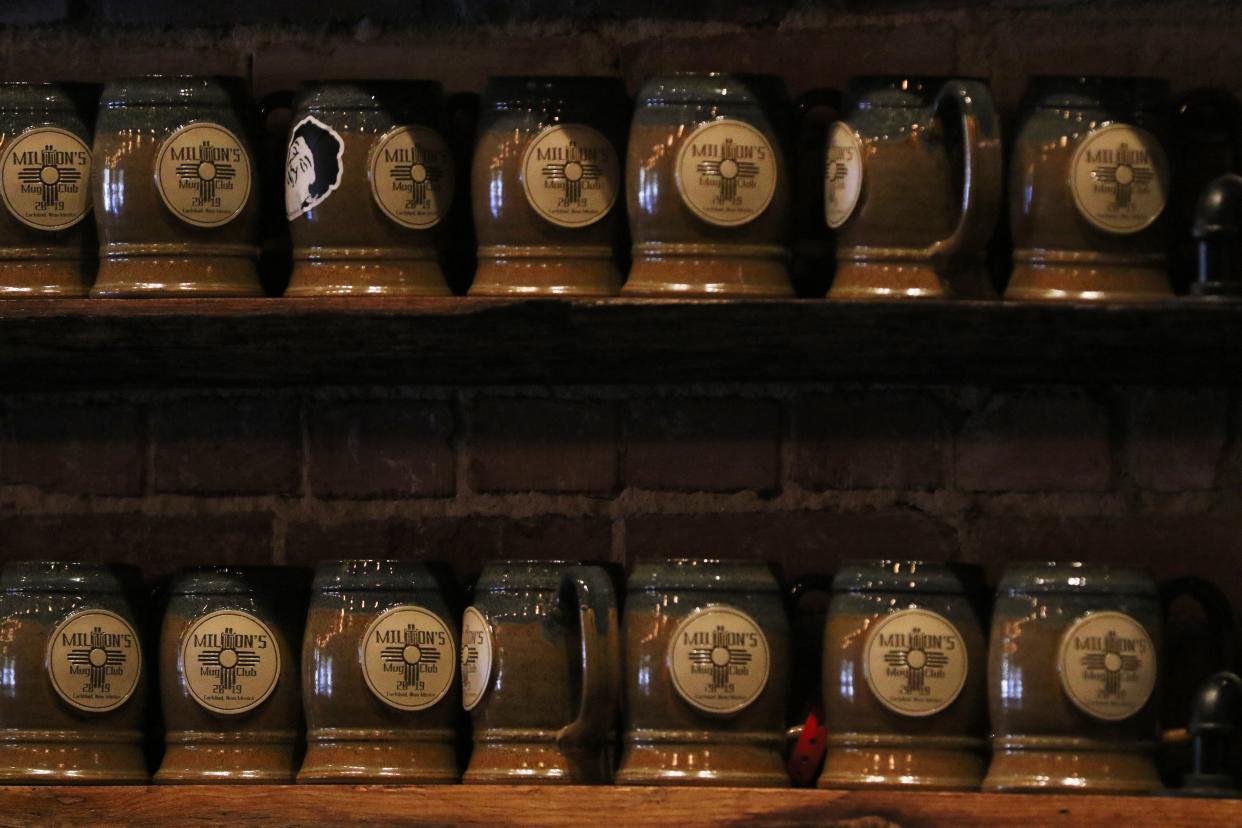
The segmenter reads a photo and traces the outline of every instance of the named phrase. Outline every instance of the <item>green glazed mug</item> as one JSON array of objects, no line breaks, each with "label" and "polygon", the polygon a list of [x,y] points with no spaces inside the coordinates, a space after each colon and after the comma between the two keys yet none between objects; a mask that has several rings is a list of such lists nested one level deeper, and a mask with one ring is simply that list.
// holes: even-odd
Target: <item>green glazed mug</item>
[{"label": "green glazed mug", "polygon": [[623,750],[618,784],[783,787],[790,784],[783,757],[790,657],[789,624],[777,579],[767,565],[709,560],[675,560],[637,564],[629,577],[623,635],[625,690]]},{"label": "green glazed mug", "polygon": [[94,239],[92,223],[85,220],[91,208],[90,186],[92,173],[91,130],[73,93],[64,85],[51,84],[4,83],[0,85],[0,197],[4,209],[0,209],[0,297],[85,296],[90,286]]},{"label": "green glazed mug", "polygon": [[626,193],[632,242],[632,265],[623,293],[633,295],[720,297],[786,297],[794,295],[788,273],[790,221],[790,174],[784,153],[790,124],[784,83],[772,77],[707,74],[670,74],[649,79],[642,87],[631,127],[626,166]]},{"label": "green glazed mug", "polygon": [[306,615],[307,572],[292,567],[198,567],[182,570],[172,582],[160,634],[159,657],[160,694],[165,728],[165,754],[154,781],[161,783],[287,783],[295,781],[302,719],[297,647]]},{"label": "green glazed mug", "polygon": [[620,80],[612,78],[501,77],[490,79],[484,93],[471,174],[472,205],[478,246],[478,264],[470,296],[606,296],[618,293],[623,278],[615,260],[623,226],[620,203],[621,162],[629,103]]},{"label": "green glazed mug", "polygon": [[250,107],[238,79],[179,76],[147,76],[110,82],[104,87],[94,141],[95,177],[92,188],[100,248],[100,268],[91,296],[104,297],[212,296],[261,296],[256,264],[259,209],[258,179],[250,135]]},{"label": "green glazed mug", "polygon": [[986,768],[986,644],[976,609],[955,569],[944,563],[913,561],[846,561],[835,575],[825,631],[822,662],[825,722],[828,731],[826,762],[817,785],[827,788],[916,788],[928,790],[978,790]]},{"label": "green glazed mug", "polygon": [[565,562],[530,561],[487,564],[474,587],[474,603],[464,611],[461,636],[462,701],[474,724],[474,746],[464,783],[501,784],[555,783],[570,784],[603,784],[612,780],[607,739],[615,721],[619,688],[618,610],[611,578],[603,567]]},{"label": "green glazed mug", "polygon": [[293,271],[285,296],[447,296],[450,292],[439,263],[439,248],[455,187],[455,169],[449,145],[444,139],[445,117],[442,90],[437,82],[319,82],[302,86],[294,103],[284,174],[285,208],[293,244]]},{"label": "green glazed mug", "polygon": [[983,786],[984,790],[1017,792],[1150,793],[1162,788],[1155,761],[1162,666],[1162,631],[1164,616],[1176,595],[1189,595],[1201,605],[1216,636],[1217,655],[1231,653],[1233,620],[1227,599],[1213,585],[1197,578],[1178,578],[1158,585],[1147,572],[1135,569],[1052,562],[1010,565],[997,586],[988,659],[988,695],[991,718],[993,757]]},{"label": "green glazed mug", "polygon": [[149,778],[143,744],[143,727],[149,694],[141,623],[134,608],[141,581],[136,567],[71,562],[12,562],[0,569],[0,780],[6,784],[145,784]]},{"label": "green glazed mug", "polygon": [[994,230],[1002,198],[1002,161],[998,119],[987,85],[974,80],[908,77],[865,77],[852,80],[848,86],[845,117],[830,128],[824,169],[825,221],[837,234],[837,270],[828,296],[833,299],[994,298],[984,258],[985,248]]},{"label": "green glazed mug", "polygon": [[307,752],[298,776],[298,782],[377,782],[411,784],[458,782],[455,726],[459,717],[458,630],[454,611],[446,598],[451,589],[441,574],[426,564],[400,561],[350,560],[322,563],[317,567],[302,645],[302,693],[307,725]]}]

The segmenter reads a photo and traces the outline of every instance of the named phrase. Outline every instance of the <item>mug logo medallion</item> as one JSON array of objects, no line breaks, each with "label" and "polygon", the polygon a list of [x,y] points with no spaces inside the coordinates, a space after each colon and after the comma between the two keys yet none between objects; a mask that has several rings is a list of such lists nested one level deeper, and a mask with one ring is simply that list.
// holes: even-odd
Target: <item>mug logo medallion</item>
[{"label": "mug logo medallion", "polygon": [[729,606],[712,606],[694,612],[677,626],[670,641],[667,657],[674,686],[684,701],[707,713],[728,714],[740,712],[756,700],[765,688],[769,671],[769,653],[766,637],[755,621],[745,613]]},{"label": "mug logo medallion", "polygon": [[1127,234],[1143,230],[1155,221],[1163,211],[1169,187],[1167,162],[1163,150],[1155,136],[1139,127],[1115,123],[1089,133],[1080,143],[1071,161],[1071,187],[1075,203],[1082,216],[1096,228],[1112,233]]},{"label": "mug logo medallion", "polygon": [[735,120],[725,119],[705,123],[693,131],[683,142],[679,150],[675,169],[678,189],[685,204],[699,218],[718,226],[738,226],[754,220],[765,211],[774,196],[777,180],[776,153],[766,137],[751,125]]},{"label": "mug logo medallion", "polygon": [[467,607],[463,616],[460,661],[462,677],[463,708],[468,711],[477,706],[486,692],[489,683],[493,657],[493,642],[490,627],[485,617],[474,607]]},{"label": "mug logo medallion", "polygon": [[287,149],[285,173],[285,204],[287,219],[291,221],[313,209],[327,199],[341,185],[344,142],[338,131],[312,116],[307,116],[292,128]]},{"label": "mug logo medallion", "polygon": [[825,217],[828,227],[835,229],[843,225],[853,213],[861,191],[863,175],[863,156],[862,147],[852,128],[843,122],[837,122],[832,125],[827,146],[824,189]]},{"label": "mug logo medallion", "polygon": [[526,196],[532,208],[544,219],[558,226],[571,228],[591,225],[606,216],[618,197],[620,172],[617,154],[608,139],[594,128],[580,124],[559,124],[545,128],[530,140],[523,157],[521,179]]},{"label": "mug logo medallion", "polygon": [[89,147],[73,133],[57,128],[41,127],[28,130],[15,138],[0,160],[0,195],[11,214],[24,224],[38,230],[53,231],[67,229],[82,220],[91,208],[88,183],[91,175],[92,159]]},{"label": "mug logo medallion", "polygon": [[217,227],[226,224],[238,215],[247,204],[251,187],[251,168],[247,151],[234,133],[216,123],[196,122],[180,128],[163,142],[156,154],[155,173],[156,187],[166,207],[183,222],[200,227]]},{"label": "mug logo medallion", "polygon": [[1133,618],[1120,612],[1099,612],[1084,616],[1072,625],[1062,636],[1058,666],[1063,689],[1074,704],[1085,713],[1099,719],[1117,721],[1130,717],[1144,707],[1154,691],[1157,669],[1154,645],[1146,630]]},{"label": "mug logo medallion", "polygon": [[364,677],[369,688],[382,702],[400,710],[414,711],[427,709],[441,700],[451,687],[455,668],[455,650],[452,633],[440,617],[424,608],[413,606],[397,606],[386,610],[374,619],[364,634],[359,653]]},{"label": "mug logo medallion", "polygon": [[921,609],[909,609],[883,616],[875,621],[867,635],[863,648],[864,675],[873,694],[887,709],[899,714],[918,717],[932,715],[945,709],[955,701],[964,686],[968,671],[967,654],[960,633],[952,623],[937,613]]},{"label": "mug logo medallion", "polygon": [[448,212],[454,188],[454,173],[450,149],[439,134],[423,125],[399,126],[382,136],[372,149],[369,166],[370,185],[375,202],[393,222],[412,229],[430,229],[440,222]]},{"label": "mug logo medallion", "polygon": [[196,620],[184,633],[180,648],[179,667],[190,695],[203,707],[215,713],[238,714],[251,710],[264,702],[275,689],[280,674],[281,656],[276,638],[268,626],[249,613],[233,610],[219,610]]},{"label": "mug logo medallion", "polygon": [[117,709],[131,697],[138,684],[142,668],[141,642],[133,627],[124,619],[109,610],[88,609],[72,613],[54,629],[49,639],[46,654],[46,665],[52,685],[61,699],[76,709],[88,712],[106,712]]}]

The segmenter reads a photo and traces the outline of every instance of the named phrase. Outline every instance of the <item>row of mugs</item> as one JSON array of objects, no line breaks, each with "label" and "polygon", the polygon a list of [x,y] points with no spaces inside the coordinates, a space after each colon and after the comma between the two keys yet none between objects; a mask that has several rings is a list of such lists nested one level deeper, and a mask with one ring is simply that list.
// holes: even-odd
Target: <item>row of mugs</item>
[{"label": "row of mugs", "polygon": [[[10,782],[142,782],[148,778],[143,746],[149,671],[157,674],[165,744],[156,782],[281,781],[323,782],[677,784],[784,786],[815,750],[785,757],[787,711],[809,701],[810,687],[796,685],[786,598],[771,570],[762,564],[683,560],[637,564],[627,578],[623,617],[612,571],[600,565],[511,561],[485,566],[462,613],[452,581],[432,564],[358,560],[321,563],[308,590],[302,569],[205,567],[181,571],[166,592],[154,665],[149,664],[131,569],[84,563],[11,563],[0,572],[0,779]],[[1164,591],[1143,571],[1054,563],[1011,566],[997,586],[988,643],[975,572],[951,565],[919,562],[848,561],[830,582],[803,581],[792,592],[820,589],[831,593],[821,655],[827,756],[817,784],[830,787],[1149,792],[1161,787],[1154,763],[1163,599],[1187,591],[1202,603],[1228,651],[1233,620],[1225,598],[1202,581],[1186,580]],[[463,777],[460,773],[456,727],[463,707],[473,720],[473,748]],[[303,723],[306,751],[298,763]]]},{"label": "row of mugs", "polygon": [[[834,92],[803,97],[799,127],[779,79],[706,73],[652,77],[641,89],[634,111],[619,80],[602,78],[494,78],[487,85],[473,140],[455,122],[455,107],[433,82],[306,83],[295,97],[269,96],[262,109],[287,105],[293,112],[283,167],[284,204],[293,246],[293,271],[286,295],[449,295],[441,264],[455,201],[469,200],[478,244],[472,295],[652,295],[777,297],[793,295],[788,265],[793,238],[812,260],[835,241],[837,264],[831,298],[986,297],[995,295],[984,258],[1002,208],[1004,175],[999,121],[986,84],[975,80],[886,77],[859,78],[850,84],[843,104]],[[0,295],[84,295],[90,286],[85,216],[94,207],[101,259],[93,296],[261,295],[256,265],[261,222],[252,107],[238,83],[214,78],[148,76],[112,82],[103,89],[94,131],[61,86],[13,84],[0,85]],[[1167,150],[1189,144],[1166,83],[1149,79],[1045,77],[1032,79],[1011,150],[1008,192],[1014,266],[1007,299],[1155,299],[1172,295],[1166,263],[1169,203],[1186,203],[1205,182],[1193,173],[1179,186]],[[632,264],[626,279],[617,264],[627,214]],[[1227,111],[1214,98],[1192,111]]]}]

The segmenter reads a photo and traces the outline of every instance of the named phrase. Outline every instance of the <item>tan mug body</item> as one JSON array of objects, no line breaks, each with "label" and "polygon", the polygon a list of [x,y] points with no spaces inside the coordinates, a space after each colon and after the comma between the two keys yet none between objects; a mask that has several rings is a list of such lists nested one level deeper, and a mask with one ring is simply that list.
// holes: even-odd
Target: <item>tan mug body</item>
[{"label": "tan mug body", "polygon": [[303,569],[267,567],[200,567],[180,571],[171,584],[160,635],[159,654],[160,695],[165,729],[165,754],[154,780],[159,783],[291,783],[295,778],[301,753],[302,713],[298,660],[309,578]]},{"label": "tan mug body", "polygon": [[994,298],[984,258],[985,249],[997,223],[1002,191],[1002,154],[997,116],[987,85],[975,80],[908,77],[856,78],[848,87],[845,117],[830,127],[824,165],[825,223],[837,233],[837,269],[829,294],[829,299]]},{"label": "tan mug body", "polygon": [[624,625],[625,681],[623,753],[617,777],[618,784],[783,787],[790,784],[783,757],[785,719],[789,674],[789,625],[777,579],[765,565],[705,560],[678,560],[637,564],[629,577]]},{"label": "tan mug body", "polygon": [[619,292],[622,276],[615,260],[624,228],[621,163],[629,104],[621,81],[612,78],[500,77],[490,79],[484,92],[471,173],[472,208],[478,245],[478,265],[469,293],[473,296],[609,296]]},{"label": "tan mug body", "polygon": [[461,647],[462,701],[473,722],[473,750],[463,782],[485,784],[603,784],[611,781],[611,753],[606,742],[616,719],[620,664],[617,605],[610,576],[603,567],[562,562],[508,562],[487,564],[476,583],[473,602],[463,614]]},{"label": "tan mug body", "polygon": [[250,106],[239,79],[180,76],[148,76],[109,82],[104,88],[95,132],[93,198],[99,241],[100,270],[90,295],[100,297],[221,296],[257,296],[263,294],[256,269],[260,178],[250,140]]},{"label": "tan mug body", "polygon": [[441,90],[436,82],[323,82],[303,85],[294,103],[285,163],[285,209],[293,245],[293,270],[285,296],[447,296],[449,292],[439,261],[439,248],[454,194],[456,176],[452,153],[444,135],[446,123]]},{"label": "tan mug body", "polygon": [[793,295],[788,268],[790,227],[790,170],[785,160],[790,116],[783,83],[771,77],[689,73],[652,77],[641,89],[630,132],[626,168],[626,195],[632,241],[632,265],[623,293],[638,296],[747,297],[787,297]]},{"label": "tan mug body", "polygon": [[911,561],[846,561],[835,576],[824,637],[822,661],[825,723],[828,732],[826,762],[818,781],[820,787],[950,790],[978,790],[986,768],[986,643],[976,608],[956,570],[943,563]]},{"label": "tan mug body", "polygon": [[97,87],[71,87],[59,84],[2,83],[0,91],[0,297],[86,296],[94,274],[94,223],[89,220],[93,158],[91,129],[84,114],[90,90],[98,95]]},{"label": "tan mug body", "polygon": [[149,698],[147,652],[135,606],[140,580],[136,568],[75,562],[10,562],[0,570],[0,716],[0,783],[9,784],[145,784],[149,777],[143,743],[143,730]]},{"label": "tan mug body", "polygon": [[458,617],[447,597],[451,588],[444,573],[425,564],[405,561],[348,560],[321,563],[316,571],[302,646],[302,693],[307,726],[307,752],[298,775],[298,782],[344,783],[359,782],[417,784],[458,782],[455,727],[459,720]]}]

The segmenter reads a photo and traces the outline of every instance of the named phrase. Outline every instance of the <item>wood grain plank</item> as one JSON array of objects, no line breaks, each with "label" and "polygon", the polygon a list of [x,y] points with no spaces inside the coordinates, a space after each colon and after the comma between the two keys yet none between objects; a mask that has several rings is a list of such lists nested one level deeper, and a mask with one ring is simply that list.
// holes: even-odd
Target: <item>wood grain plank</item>
[{"label": "wood grain plank", "polygon": [[603,824],[632,826],[827,825],[876,826],[1087,826],[1124,825],[1128,828],[1229,825],[1242,824],[1242,801],[1131,797],[689,788],[431,786],[209,786],[159,787],[0,787],[0,826],[119,825],[142,826],[183,825],[277,826],[376,825],[545,826]]}]

